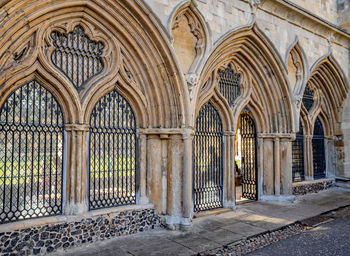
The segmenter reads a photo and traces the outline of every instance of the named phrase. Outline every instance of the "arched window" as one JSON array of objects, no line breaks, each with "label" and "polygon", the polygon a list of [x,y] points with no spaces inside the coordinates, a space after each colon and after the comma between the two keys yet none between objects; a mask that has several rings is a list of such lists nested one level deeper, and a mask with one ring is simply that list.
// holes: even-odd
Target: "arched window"
[{"label": "arched window", "polygon": [[90,158],[89,173],[89,208],[94,209],[124,205],[132,204],[136,204],[136,123],[134,113],[130,105],[124,97],[115,90],[112,90],[98,101],[93,110],[90,119],[90,131],[89,154]]},{"label": "arched window", "polygon": [[293,141],[292,148],[292,158],[293,162],[292,169],[292,174],[293,182],[298,182],[303,181],[305,180],[304,161],[304,139],[302,122],[300,120],[299,131],[296,135],[296,139]]},{"label": "arched window", "polygon": [[312,141],[313,155],[314,179],[318,179],[325,178],[326,174],[326,167],[325,152],[324,137],[324,133],[323,126],[318,116],[315,122],[313,137]]},{"label": "arched window", "polygon": [[223,205],[223,131],[221,119],[217,111],[209,101],[201,109],[196,120],[196,129],[193,144],[194,142],[193,151],[194,162],[193,179],[194,205],[194,211],[197,212],[222,207]]},{"label": "arched window", "polygon": [[63,157],[64,147],[64,118],[60,105],[52,93],[36,80],[32,80],[11,93],[1,107],[0,112],[0,223],[44,216],[62,214]]}]

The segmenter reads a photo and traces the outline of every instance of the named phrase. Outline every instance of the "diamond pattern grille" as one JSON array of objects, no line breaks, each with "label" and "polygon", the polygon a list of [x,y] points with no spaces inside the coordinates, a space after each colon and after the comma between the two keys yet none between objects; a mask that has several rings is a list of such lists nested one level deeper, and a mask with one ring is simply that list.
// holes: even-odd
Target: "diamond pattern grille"
[{"label": "diamond pattern grille", "polygon": [[94,108],[90,120],[90,159],[89,182],[89,205],[90,209],[94,209],[124,205],[136,204],[136,123],[133,111],[126,99],[115,90],[113,90],[101,98]]},{"label": "diamond pattern grille", "polygon": [[32,80],[14,91],[5,101],[0,110],[0,223],[45,216],[62,214],[62,197],[64,134],[63,135],[64,123],[63,114],[60,106],[55,97],[43,86],[37,80]]}]

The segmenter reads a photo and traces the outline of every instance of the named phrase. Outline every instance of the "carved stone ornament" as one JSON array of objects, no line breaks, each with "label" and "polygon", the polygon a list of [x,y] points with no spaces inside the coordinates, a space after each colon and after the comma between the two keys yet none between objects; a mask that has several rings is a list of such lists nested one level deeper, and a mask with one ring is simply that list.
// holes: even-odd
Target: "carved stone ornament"
[{"label": "carved stone ornament", "polygon": [[196,85],[197,85],[198,81],[198,75],[197,75],[193,73],[188,73],[190,74],[186,74],[186,80],[188,87],[190,97],[191,101],[193,97],[193,90]]}]

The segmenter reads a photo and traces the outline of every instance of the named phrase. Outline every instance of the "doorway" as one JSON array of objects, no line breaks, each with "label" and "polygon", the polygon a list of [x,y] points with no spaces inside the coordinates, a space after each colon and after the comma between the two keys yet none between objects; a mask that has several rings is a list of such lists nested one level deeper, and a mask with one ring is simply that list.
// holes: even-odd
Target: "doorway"
[{"label": "doorway", "polygon": [[245,202],[258,199],[257,182],[257,178],[258,174],[257,169],[257,149],[256,144],[257,138],[255,121],[253,116],[249,109],[246,106],[241,113],[239,119],[237,133],[235,146],[236,146],[235,166],[236,172],[235,178],[236,196],[236,202]]}]

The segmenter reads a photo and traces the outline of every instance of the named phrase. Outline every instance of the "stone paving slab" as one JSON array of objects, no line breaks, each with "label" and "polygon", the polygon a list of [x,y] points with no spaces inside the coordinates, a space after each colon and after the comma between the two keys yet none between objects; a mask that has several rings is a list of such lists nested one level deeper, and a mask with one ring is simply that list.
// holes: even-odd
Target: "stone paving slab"
[{"label": "stone paving slab", "polygon": [[293,202],[254,202],[237,206],[236,211],[224,212],[209,216],[205,216],[194,219],[192,229],[186,232],[177,231],[157,230],[93,243],[83,247],[68,250],[55,253],[54,255],[69,255],[73,256],[88,255],[99,256],[116,255],[118,256],[131,255],[194,255],[203,251],[212,250],[261,233],[274,230],[301,220],[318,215],[325,212],[345,206],[350,205],[350,190],[342,188],[331,188],[331,189],[312,194],[300,196]]}]

